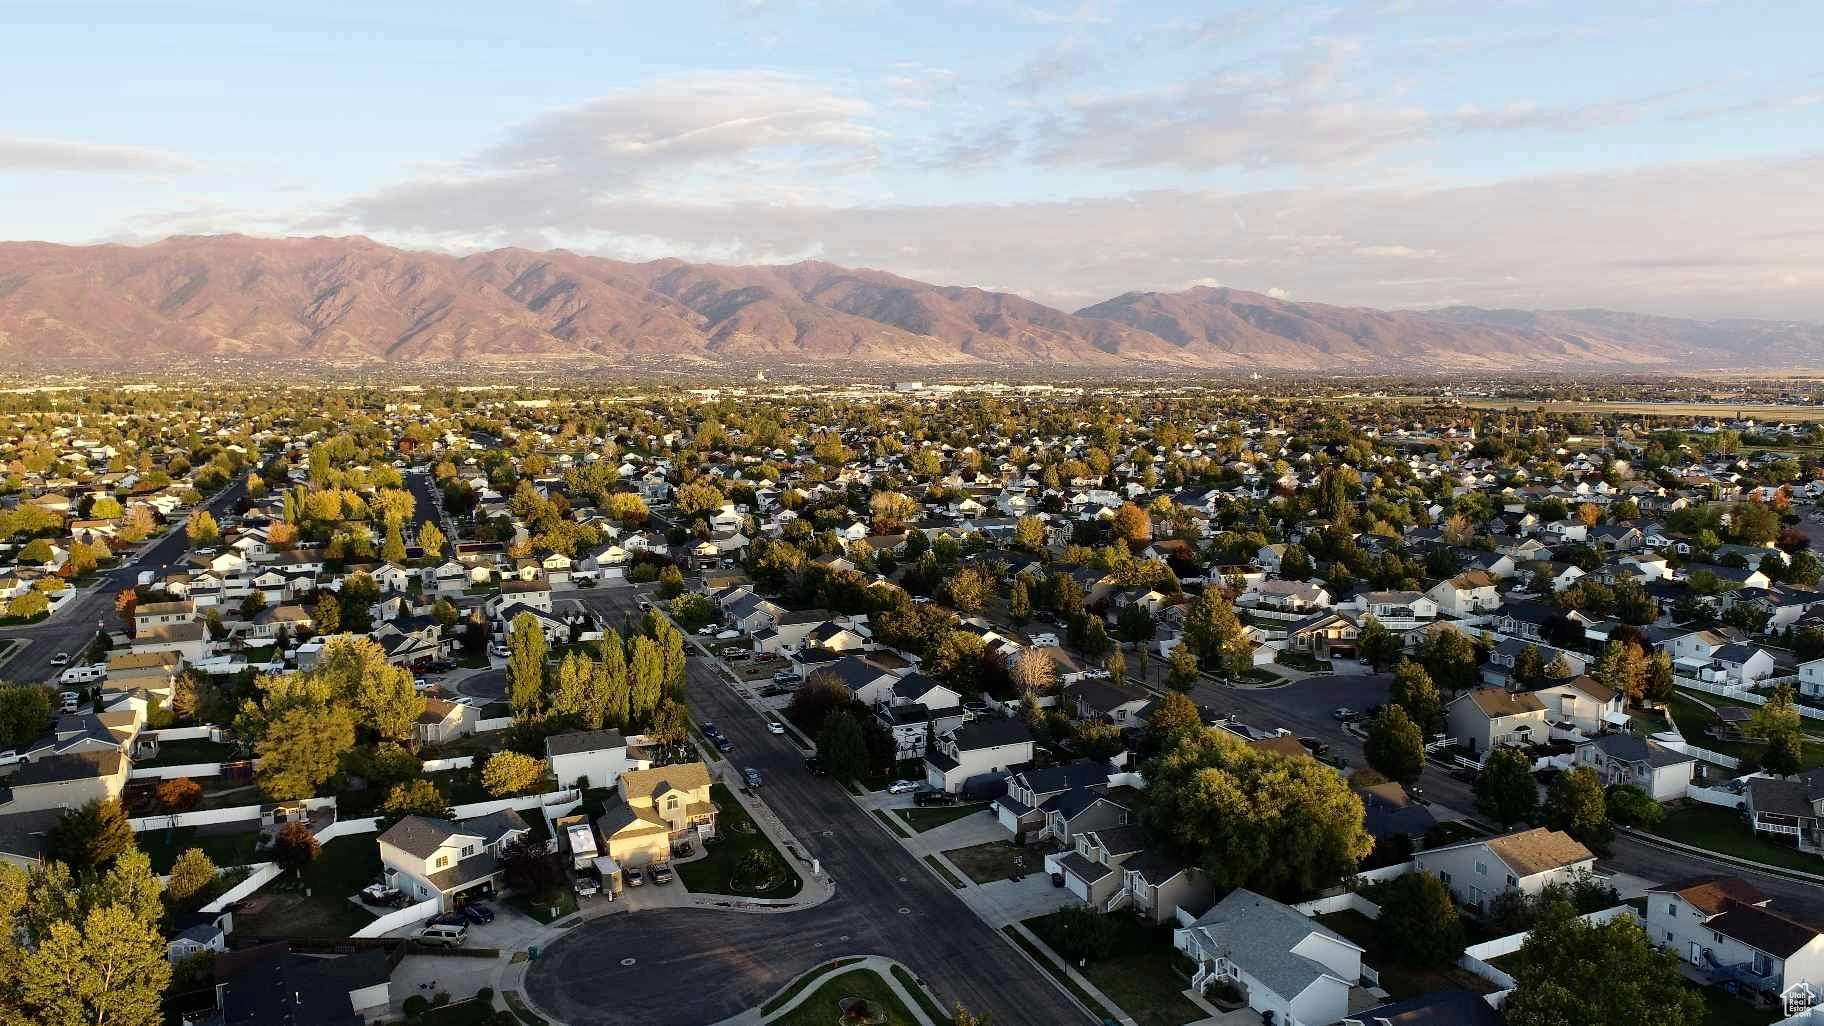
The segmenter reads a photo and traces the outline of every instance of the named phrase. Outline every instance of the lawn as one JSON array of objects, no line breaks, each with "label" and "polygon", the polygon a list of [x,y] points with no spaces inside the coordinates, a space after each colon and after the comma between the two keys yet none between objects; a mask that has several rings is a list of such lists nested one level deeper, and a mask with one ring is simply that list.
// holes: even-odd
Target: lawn
[{"label": "lawn", "polygon": [[1016,858],[1023,859],[1023,870],[1027,873],[1043,872],[1043,858],[1058,846],[1034,845],[1020,846],[1007,841],[995,841],[944,852],[944,856],[978,884],[1010,878],[1016,870]]},{"label": "lawn", "polygon": [[826,972],[862,961],[862,956],[852,956],[833,960],[815,967],[800,976],[786,987],[764,1002],[760,1007],[761,1015],[768,1015],[788,1002],[805,989],[818,977]]},{"label": "lawn", "polygon": [[1700,990],[1706,1002],[1707,1012],[1702,1026],[1768,1026],[1781,1020],[1784,1016],[1775,1009],[1757,1009],[1740,999],[1713,988],[1705,988]]},{"label": "lawn", "polygon": [[161,767],[200,764],[217,764],[238,759],[240,755],[238,745],[221,742],[214,742],[201,739],[185,739],[159,742],[157,755],[149,759],[134,759],[135,767]]},{"label": "lawn", "polygon": [[426,1012],[419,1021],[424,1026],[493,1026],[495,1012],[492,1003],[472,999],[453,1003]]},{"label": "lawn", "polygon": [[[178,856],[189,847],[201,848],[219,868],[252,864],[258,860],[254,854],[260,834],[256,824],[224,824],[219,827],[162,829],[143,831],[135,835],[136,846],[150,857],[153,871],[162,875],[168,873]],[[236,827],[241,829],[226,830],[221,827]]]},{"label": "lawn", "polygon": [[[1176,1026],[1203,1018],[1205,1013],[1181,994],[1190,984],[1174,967],[1170,927],[1149,925],[1131,916],[1109,917],[1120,933],[1109,958],[1091,962],[1079,971],[1141,1026]],[[1027,919],[1024,925],[1050,946],[1053,934],[1060,912]]]},{"label": "lawn", "polygon": [[527,894],[515,893],[504,899],[509,905],[544,924],[555,922],[577,911],[578,906],[575,893],[570,887],[561,884],[538,894]]},{"label": "lawn", "polygon": [[335,839],[323,846],[317,858],[305,868],[301,886],[288,875],[271,882],[249,900],[259,906],[236,916],[236,932],[248,936],[320,940],[345,938],[375,919],[349,900],[364,887],[379,880],[381,868],[374,837],[360,835]]},{"label": "lawn", "polygon": [[916,807],[897,810],[899,815],[917,832],[924,832],[934,828],[967,817],[988,807],[984,802],[949,806]]},{"label": "lawn", "polygon": [[1653,834],[1708,850],[1754,861],[1813,873],[1824,872],[1824,860],[1751,831],[1738,812],[1727,808],[1687,801],[1682,806],[1669,810],[1662,822],[1650,830]]},{"label": "lawn", "polygon": [[1497,989],[1488,980],[1455,966],[1435,969],[1403,966],[1384,954],[1375,922],[1355,910],[1347,910],[1317,917],[1318,922],[1364,948],[1363,962],[1379,972],[1381,985],[1396,1001],[1440,990],[1463,989],[1479,993],[1489,993]]},{"label": "lawn", "polygon": [[[764,898],[788,898],[800,892],[803,883],[797,872],[724,785],[719,782],[712,786],[712,798],[717,806],[716,838],[706,843],[704,858],[674,866],[679,877],[690,891]],[[776,870],[766,882],[744,879],[742,868],[751,852],[768,852],[776,862]]]},{"label": "lawn", "polygon": [[892,975],[923,1010],[933,1023],[943,1026],[948,1026],[952,1022],[949,1012],[939,1007],[936,1002],[918,983],[915,977],[903,967],[894,964],[890,970]]},{"label": "lawn", "polygon": [[873,1008],[876,1017],[870,1021],[887,1026],[913,1026],[917,1019],[892,992],[884,980],[871,969],[850,970],[835,977],[813,991],[806,1000],[788,1013],[770,1021],[777,1026],[827,1026],[844,1021],[843,1000],[850,998],[865,999]]},{"label": "lawn", "polygon": [[[1667,703],[1679,732],[1691,744],[1710,751],[1740,759],[1757,759],[1765,745],[1749,742],[1720,740],[1707,733],[1707,728],[1716,723],[1715,714],[1686,693],[1676,692]],[[1824,766],[1824,744],[1808,741],[1802,746],[1801,769],[1809,769]],[[1703,695],[1702,701],[1714,706],[1734,706],[1751,709],[1756,707],[1713,695]],[[1809,721],[1804,727],[1811,729]]]}]

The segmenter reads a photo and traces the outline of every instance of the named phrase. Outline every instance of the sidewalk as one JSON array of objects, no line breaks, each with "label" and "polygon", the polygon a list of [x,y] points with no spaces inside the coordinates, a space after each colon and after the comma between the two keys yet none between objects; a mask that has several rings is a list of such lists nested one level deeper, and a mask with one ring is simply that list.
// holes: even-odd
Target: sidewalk
[{"label": "sidewalk", "polygon": [[922,1005],[893,974],[892,969],[897,966],[916,978],[909,968],[883,956],[866,956],[857,961],[828,968],[811,970],[815,975],[806,974],[790,982],[782,990],[791,988],[808,979],[792,998],[770,1012],[762,1014],[758,1008],[749,1009],[720,1021],[712,1026],[757,1026],[771,1019],[777,1019],[803,1004],[823,985],[833,979],[855,971],[872,971],[882,980],[889,990],[911,1014],[917,1026],[939,1026],[930,1019]]},{"label": "sidewalk", "polygon": [[692,894],[694,907],[709,907],[760,912],[783,912],[813,907],[831,898],[835,892],[835,884],[826,871],[816,874],[811,873],[814,852],[796,838],[771,809],[759,797],[748,794],[725,766],[716,772],[718,776],[784,858],[798,862],[796,868],[804,884],[798,896],[787,899],[763,899],[711,894]]}]

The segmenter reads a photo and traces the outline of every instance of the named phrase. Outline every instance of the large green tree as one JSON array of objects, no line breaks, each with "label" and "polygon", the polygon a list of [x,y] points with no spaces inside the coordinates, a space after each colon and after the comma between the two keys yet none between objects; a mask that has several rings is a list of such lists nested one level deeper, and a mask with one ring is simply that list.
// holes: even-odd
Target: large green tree
[{"label": "large green tree", "polygon": [[1551,902],[1542,912],[1510,969],[1517,983],[1502,1009],[1508,1026],[1612,1026],[1637,1023],[1658,1026],[1699,1026],[1708,1014],[1703,996],[1681,976],[1675,953],[1655,948],[1642,928],[1631,918],[1619,917],[1597,926],[1585,923],[1567,903]]},{"label": "large green tree", "polygon": [[829,713],[817,735],[817,751],[823,770],[838,780],[854,780],[866,775],[870,762],[865,740],[860,724],[848,710],[842,709]]},{"label": "large green tree", "polygon": [[1404,965],[1417,968],[1438,968],[1453,965],[1462,954],[1465,941],[1464,927],[1446,885],[1431,873],[1413,872],[1390,881],[1375,892],[1374,899],[1382,910],[1375,929],[1389,955]]},{"label": "large green tree", "polygon": [[346,708],[304,704],[287,710],[268,722],[254,750],[261,763],[255,778],[265,796],[274,801],[295,800],[314,796],[318,788],[336,774],[342,756],[355,746],[354,718]]},{"label": "large green tree", "polygon": [[92,799],[80,806],[67,811],[53,824],[46,837],[46,846],[51,857],[80,870],[101,869],[113,864],[121,855],[135,848],[134,834],[123,807],[113,799]]},{"label": "large green tree", "polygon": [[89,886],[77,887],[62,862],[45,863],[29,875],[15,866],[0,864],[0,916],[13,927],[0,933],[0,1024],[7,1026],[156,1026],[163,1021],[161,999],[172,973],[160,931],[160,885],[143,853],[131,852]]},{"label": "large green tree", "polygon": [[1411,721],[1418,726],[1422,734],[1428,735],[1441,731],[1443,724],[1443,711],[1441,698],[1429,674],[1420,663],[1410,660],[1402,660],[1397,666],[1389,692],[1388,702],[1403,709]]},{"label": "large green tree", "polygon": [[1407,786],[1415,784],[1421,776],[1425,762],[1424,740],[1419,728],[1400,705],[1389,703],[1370,721],[1364,745],[1364,755],[1369,765],[1390,779]]},{"label": "large green tree", "polygon": [[512,620],[509,641],[507,671],[509,690],[509,704],[516,718],[532,718],[542,715],[546,708],[545,664],[548,648],[542,624],[531,613],[520,613]]},{"label": "large green tree", "polygon": [[1559,774],[1550,787],[1544,809],[1546,822],[1551,829],[1564,831],[1585,844],[1595,848],[1604,848],[1613,833],[1608,819],[1604,790],[1597,772],[1591,767],[1579,766]]},{"label": "large green tree", "polygon": [[1532,776],[1530,759],[1520,749],[1499,745],[1488,754],[1474,784],[1475,799],[1477,810],[1504,828],[1513,823],[1532,820],[1538,812],[1538,786]]},{"label": "large green tree", "polygon": [[33,742],[44,736],[51,722],[52,705],[50,688],[37,684],[0,682],[0,746],[17,749]]}]

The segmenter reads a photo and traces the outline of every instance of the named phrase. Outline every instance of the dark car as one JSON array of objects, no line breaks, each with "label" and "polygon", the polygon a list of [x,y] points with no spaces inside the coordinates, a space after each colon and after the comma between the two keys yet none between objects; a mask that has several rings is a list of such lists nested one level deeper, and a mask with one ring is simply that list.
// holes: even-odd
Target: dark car
[{"label": "dark car", "polygon": [[761,773],[758,769],[751,767],[743,769],[743,777],[747,787],[752,788],[757,788],[762,786],[762,777]]},{"label": "dark car", "polygon": [[942,805],[952,805],[958,803],[958,796],[926,784],[915,790],[913,797],[915,805],[919,806]]},{"label": "dark car", "polygon": [[466,925],[468,920],[464,914],[452,911],[438,914],[427,921],[426,926],[451,926]]},{"label": "dark car", "polygon": [[825,776],[825,771],[818,756],[807,756],[804,760],[804,764],[807,770],[815,776]]},{"label": "dark car", "polygon": [[732,751],[734,747],[733,743],[725,737],[718,737],[715,741],[715,747],[721,752],[725,754]]},{"label": "dark car", "polygon": [[489,907],[483,904],[470,904],[462,907],[461,912],[463,917],[471,923],[478,925],[484,925],[494,921],[495,915]]}]

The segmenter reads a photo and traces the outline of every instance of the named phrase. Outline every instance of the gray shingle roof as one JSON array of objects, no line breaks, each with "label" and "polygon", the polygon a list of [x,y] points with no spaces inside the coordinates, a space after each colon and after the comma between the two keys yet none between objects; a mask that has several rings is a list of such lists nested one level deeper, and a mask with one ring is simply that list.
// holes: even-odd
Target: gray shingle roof
[{"label": "gray shingle roof", "polygon": [[1232,892],[1196,922],[1224,950],[1227,957],[1283,998],[1292,999],[1329,971],[1322,963],[1294,953],[1292,949],[1313,932],[1360,950],[1357,945],[1288,906],[1243,888]]}]

